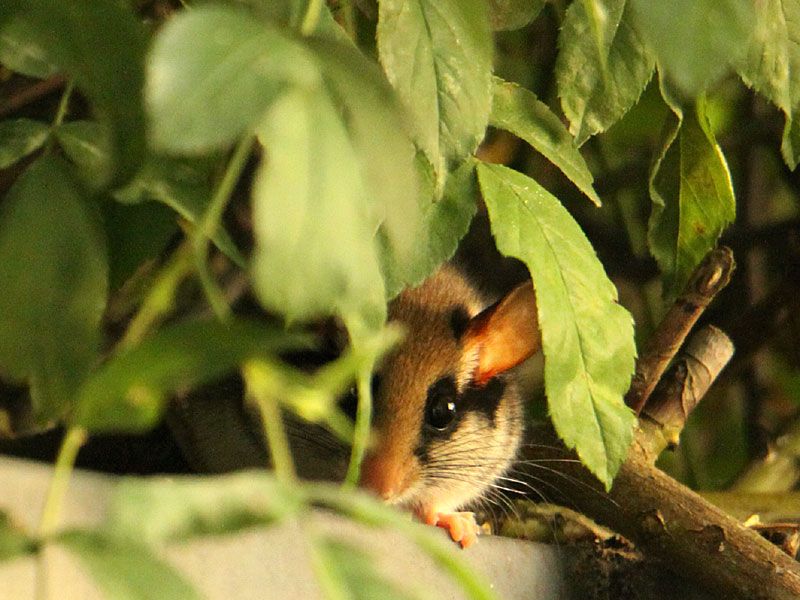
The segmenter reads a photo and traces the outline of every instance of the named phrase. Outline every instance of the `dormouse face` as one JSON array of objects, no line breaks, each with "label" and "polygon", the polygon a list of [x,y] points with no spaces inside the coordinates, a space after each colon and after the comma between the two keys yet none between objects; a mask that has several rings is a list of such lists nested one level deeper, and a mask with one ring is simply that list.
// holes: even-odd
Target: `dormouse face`
[{"label": "dormouse face", "polygon": [[452,511],[477,498],[508,468],[517,450],[522,428],[521,403],[512,379],[504,371],[475,379],[481,359],[481,346],[474,342],[475,318],[483,308],[480,299],[462,276],[452,267],[445,267],[420,287],[401,294],[390,308],[390,319],[401,322],[407,330],[404,341],[385,362],[376,381],[374,427],[378,439],[364,466],[363,484],[388,502],[421,512],[430,509]]}]

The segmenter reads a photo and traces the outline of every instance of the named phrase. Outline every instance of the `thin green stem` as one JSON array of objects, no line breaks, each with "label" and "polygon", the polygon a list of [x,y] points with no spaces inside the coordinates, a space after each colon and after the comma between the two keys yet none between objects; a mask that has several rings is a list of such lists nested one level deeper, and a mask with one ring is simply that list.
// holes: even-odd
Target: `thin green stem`
[{"label": "thin green stem", "polygon": [[300,28],[300,31],[303,36],[309,36],[314,32],[317,26],[323,6],[323,0],[309,0]]},{"label": "thin green stem", "polygon": [[369,440],[370,426],[372,415],[372,397],[371,390],[372,362],[359,368],[356,384],[358,395],[358,399],[351,454],[344,485],[348,487],[356,487],[360,478],[361,464],[363,460]]},{"label": "thin green stem", "polygon": [[66,84],[57,108],[56,114],[53,120],[52,127],[55,128],[61,125],[66,117],[68,110],[71,97],[74,90],[74,82],[70,79]]},{"label": "thin green stem", "polygon": [[342,26],[350,39],[356,41],[356,33],[355,18],[352,0],[340,0],[339,5]]},{"label": "thin green stem", "polygon": [[63,502],[78,452],[87,439],[87,432],[81,427],[70,427],[64,437],[56,461],[52,478],[39,524],[39,536],[43,538],[52,534],[58,523]]},{"label": "thin green stem", "polygon": [[172,309],[178,287],[184,279],[192,270],[192,253],[188,243],[184,242],[172,255],[167,263],[158,274],[142,304],[138,311],[131,321],[119,345],[119,349],[126,349],[137,345],[160,319]]},{"label": "thin green stem", "polygon": [[279,376],[265,363],[258,361],[250,361],[243,366],[242,371],[248,399],[255,404],[259,411],[274,470],[278,480],[288,485],[296,484],[297,479],[288,439],[284,427],[278,399],[281,385],[275,378]]},{"label": "thin green stem", "polygon": [[230,315],[230,308],[222,292],[208,269],[207,260],[209,241],[217,232],[222,216],[249,157],[254,138],[251,134],[241,139],[234,150],[221,180],[206,210],[197,223],[192,235],[195,259],[195,265],[201,284],[209,302],[216,315],[221,319],[227,319]]}]

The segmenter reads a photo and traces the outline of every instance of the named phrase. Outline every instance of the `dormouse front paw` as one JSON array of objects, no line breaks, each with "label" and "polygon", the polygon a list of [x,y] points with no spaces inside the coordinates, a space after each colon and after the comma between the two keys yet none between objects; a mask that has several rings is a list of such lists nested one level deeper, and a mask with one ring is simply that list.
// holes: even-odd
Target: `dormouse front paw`
[{"label": "dormouse front paw", "polygon": [[459,542],[462,548],[466,548],[477,542],[477,537],[481,530],[475,519],[474,513],[470,512],[448,512],[426,511],[422,518],[426,524],[440,527],[448,530],[451,537],[455,542]]}]

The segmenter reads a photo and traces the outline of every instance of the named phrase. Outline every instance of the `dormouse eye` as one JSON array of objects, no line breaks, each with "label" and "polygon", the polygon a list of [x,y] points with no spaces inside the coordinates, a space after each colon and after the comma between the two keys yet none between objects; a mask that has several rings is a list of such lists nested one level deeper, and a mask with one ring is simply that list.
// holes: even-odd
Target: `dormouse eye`
[{"label": "dormouse eye", "polygon": [[425,421],[426,425],[434,429],[441,431],[445,429],[453,422],[457,415],[456,394],[455,386],[452,378],[443,378],[438,381],[429,388],[425,411]]}]

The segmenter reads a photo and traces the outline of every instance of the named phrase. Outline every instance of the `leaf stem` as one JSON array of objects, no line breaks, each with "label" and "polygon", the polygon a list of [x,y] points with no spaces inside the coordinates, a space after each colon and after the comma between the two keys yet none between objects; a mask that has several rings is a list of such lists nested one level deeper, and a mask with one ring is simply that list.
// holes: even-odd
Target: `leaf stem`
[{"label": "leaf stem", "polygon": [[312,34],[316,28],[319,21],[321,11],[323,7],[323,0],[309,0],[300,28],[300,31],[303,36],[308,36]]},{"label": "leaf stem", "polygon": [[58,522],[64,499],[77,455],[87,438],[87,433],[85,429],[73,426],[68,429],[63,439],[56,461],[52,478],[39,524],[39,536],[43,538],[53,533]]},{"label": "leaf stem", "polygon": [[363,460],[369,440],[370,426],[372,415],[372,404],[371,383],[373,362],[371,361],[359,369],[356,382],[358,398],[351,454],[344,485],[351,488],[356,486],[360,478],[361,464]]},{"label": "leaf stem", "polygon": [[52,127],[56,128],[62,124],[67,114],[71,97],[74,90],[74,80],[69,80],[66,84],[58,105],[56,113],[52,123]]},{"label": "leaf stem", "polygon": [[209,241],[217,231],[224,211],[249,157],[254,139],[254,135],[246,135],[239,141],[232,154],[222,178],[203,215],[198,221],[192,235],[196,269],[203,289],[215,314],[221,319],[227,319],[230,314],[230,308],[208,268],[207,259]]},{"label": "leaf stem", "polygon": [[245,384],[247,398],[255,404],[260,413],[273,468],[277,479],[288,485],[296,484],[297,479],[287,435],[283,425],[283,421],[278,400],[279,394],[280,382],[276,381],[277,374],[266,362],[253,360],[243,364],[242,371]]}]

